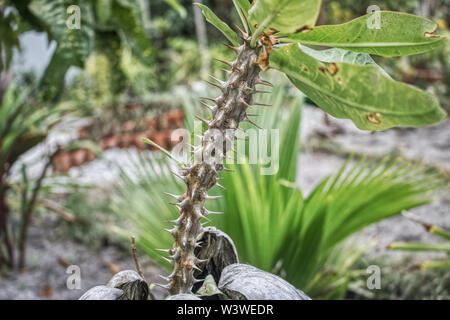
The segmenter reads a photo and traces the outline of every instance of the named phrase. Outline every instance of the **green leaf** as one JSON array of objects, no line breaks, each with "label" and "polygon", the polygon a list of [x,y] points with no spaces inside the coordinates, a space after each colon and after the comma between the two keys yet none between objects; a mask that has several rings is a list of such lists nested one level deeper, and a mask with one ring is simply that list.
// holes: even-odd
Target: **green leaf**
[{"label": "green leaf", "polygon": [[436,261],[430,260],[432,261],[427,261],[423,262],[420,266],[421,269],[443,269],[450,270],[450,261],[444,261],[434,260]]},{"label": "green leaf", "polygon": [[249,11],[249,19],[252,24],[258,24],[258,26],[263,26],[264,30],[270,27],[284,33],[293,33],[305,27],[310,28],[314,26],[320,11],[321,4],[321,0],[256,0]]},{"label": "green leaf", "polygon": [[111,20],[111,28],[120,30],[119,34],[123,35],[122,38],[121,45],[126,44],[128,48],[130,48],[134,56],[138,58],[140,62],[149,65],[154,62],[152,56],[151,43],[145,32],[142,17],[142,8],[139,0],[117,0],[113,2]]},{"label": "green leaf", "polygon": [[389,74],[382,68],[377,64],[369,54],[353,52],[344,49],[334,48],[323,50],[315,50],[306,46],[302,45],[299,47],[302,51],[319,61],[329,63],[333,63],[343,62],[352,64],[363,65],[374,65],[380,68],[380,70],[383,74],[389,78],[391,78]]},{"label": "green leaf", "polygon": [[180,16],[181,18],[185,18],[186,16],[186,11],[184,7],[176,0],[165,0],[165,2],[171,6]]},{"label": "green leaf", "polygon": [[247,0],[233,0],[233,2],[238,9],[238,7],[243,10],[244,13],[247,17],[250,6],[250,2]]},{"label": "green leaf", "polygon": [[444,229],[437,226],[431,226],[431,229],[430,227],[429,232],[436,235],[445,240],[450,241],[450,232]]},{"label": "green leaf", "polygon": [[444,243],[424,243],[404,242],[395,242],[389,245],[389,249],[395,250],[416,251],[443,251],[449,253],[450,253],[450,244]]},{"label": "green leaf", "polygon": [[285,73],[294,85],[304,93],[320,107],[334,117],[351,119],[357,127],[363,130],[384,130],[398,126],[421,127],[437,123],[445,119],[446,114],[440,107],[437,98],[433,95],[408,85],[389,79],[383,75],[377,67],[370,65],[356,65],[341,63],[326,65],[316,60],[302,51],[297,44],[292,44],[273,50],[270,59],[271,66]]},{"label": "green leaf", "polygon": [[162,152],[168,157],[173,160],[179,164],[182,164],[182,162],[173,156],[170,151],[169,151],[158,145],[158,144],[151,140],[147,138],[145,138],[144,137],[143,142],[148,144],[159,149]]},{"label": "green leaf", "polygon": [[[244,27],[246,32],[249,32],[247,24],[248,18],[248,11],[250,7],[250,3],[246,0],[233,0],[233,3]],[[253,32],[255,28],[250,24],[251,31]]]},{"label": "green leaf", "polygon": [[202,296],[210,296],[219,295],[222,299],[226,300],[228,298],[227,297],[224,293],[219,290],[213,276],[209,273],[204,280],[203,284],[202,285],[198,290],[195,295]]},{"label": "green leaf", "polygon": [[[422,53],[433,49],[440,46],[445,42],[446,38],[433,34],[437,27],[436,23],[424,18],[408,14],[395,12],[383,11],[379,11],[363,16],[344,24],[339,25],[319,26],[309,31],[301,32],[292,35],[288,35],[283,41],[339,48],[359,52],[384,56],[402,56]],[[379,26],[374,25],[374,24],[379,17]]]},{"label": "green leaf", "polygon": [[237,34],[224,22],[217,17],[208,7],[204,5],[199,3],[194,4],[201,8],[202,12],[205,17],[206,20],[214,26],[225,35],[225,36],[234,46],[238,46],[239,44]]}]

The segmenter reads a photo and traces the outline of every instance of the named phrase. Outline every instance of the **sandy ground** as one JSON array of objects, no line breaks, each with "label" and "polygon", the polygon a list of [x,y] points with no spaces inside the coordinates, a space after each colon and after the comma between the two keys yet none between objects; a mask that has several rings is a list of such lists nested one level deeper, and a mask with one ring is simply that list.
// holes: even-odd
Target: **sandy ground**
[{"label": "sandy ground", "polygon": [[[395,129],[382,132],[371,133],[357,129],[351,121],[334,119],[330,117],[330,127],[324,126],[323,113],[319,109],[307,106],[303,109],[302,132],[303,151],[299,158],[299,169],[297,177],[298,182],[304,193],[308,194],[317,183],[330,174],[334,173],[345,162],[345,158],[322,152],[314,153],[308,150],[312,147],[310,142],[315,137],[320,136],[329,143],[333,144],[340,153],[367,154],[373,156],[382,156],[393,153],[409,160],[421,161],[426,164],[433,165],[449,172],[450,168],[450,119],[436,126],[417,129]],[[379,241],[374,252],[378,252],[394,241],[440,241],[434,237],[426,233],[422,227],[402,216],[398,216],[381,222],[369,227],[363,231],[364,238],[368,239],[375,236],[379,236]],[[450,230],[450,195],[447,189],[437,195],[433,203],[409,211],[430,223],[435,223]]]},{"label": "sandy ground", "polygon": [[[34,223],[30,230],[28,264],[28,272],[12,274],[9,278],[0,278],[0,299],[76,299],[93,286],[106,283],[116,269],[134,269],[134,264],[128,251],[108,244],[98,252],[81,243],[75,243],[69,239],[62,239],[56,235],[55,228],[58,218],[49,214]],[[372,134],[358,130],[350,121],[329,118],[332,126],[325,126],[323,119],[323,113],[316,108],[306,106],[304,110],[302,124],[302,150],[299,159],[298,184],[307,195],[321,179],[334,172],[344,163],[345,159],[333,154],[322,152],[313,152],[312,141],[318,137],[327,142],[331,142],[341,153],[365,153],[376,156],[396,152],[408,159],[421,160],[428,164],[435,165],[450,171],[450,120],[432,128],[414,129],[398,129]],[[393,241],[404,241],[416,240],[437,241],[425,232],[423,228],[400,216],[376,224],[363,231],[362,238],[369,239],[377,235],[381,239],[375,249],[371,251],[370,256],[384,250],[385,246]],[[73,168],[69,173],[69,177],[83,183],[105,185],[112,183],[118,174],[117,163],[126,169],[128,156],[133,155],[133,151],[114,149],[105,152],[103,160],[89,163],[79,168]],[[450,194],[442,194],[431,204],[411,211],[431,223],[437,223],[450,230]],[[74,264],[81,268],[81,288],[77,290],[68,290],[66,283],[67,279],[66,266]],[[149,282],[157,281],[156,275],[162,271],[148,260],[144,264],[144,272]],[[65,127],[63,133],[52,136],[59,141],[70,139],[71,128]],[[38,157],[42,149],[38,149],[26,157],[30,159]],[[162,291],[155,289],[155,295],[162,297]]]},{"label": "sandy ground", "polygon": [[[77,299],[86,291],[96,285],[103,285],[108,282],[115,272],[128,269],[136,270],[131,252],[113,245],[105,245],[99,250],[95,250],[85,243],[78,243],[66,237],[62,237],[57,230],[60,225],[59,218],[50,212],[34,220],[29,232],[27,263],[27,268],[25,272],[15,272],[7,278],[0,278],[0,299],[47,299],[70,300]],[[139,258],[145,277],[150,283],[158,280],[157,274],[162,274],[166,272],[143,256],[139,254]],[[80,289],[69,289],[67,282],[72,275],[71,266],[78,266],[80,273]],[[153,292],[158,299],[164,295],[162,289],[156,288]]]}]

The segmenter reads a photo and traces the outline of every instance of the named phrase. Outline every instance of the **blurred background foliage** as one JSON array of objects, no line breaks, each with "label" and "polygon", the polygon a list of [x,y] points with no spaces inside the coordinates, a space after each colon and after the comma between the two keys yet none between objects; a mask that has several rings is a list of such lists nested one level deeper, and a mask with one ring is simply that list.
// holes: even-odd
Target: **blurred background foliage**
[{"label": "blurred background foliage", "polygon": [[[193,129],[193,113],[198,113],[197,93],[207,90],[198,80],[206,79],[206,72],[222,79],[224,74],[219,63],[213,63],[212,58],[231,60],[232,52],[222,45],[224,38],[195,14],[192,0],[26,0],[20,1],[0,0],[0,34],[1,170],[0,203],[12,224],[2,224],[2,235],[12,239],[0,243],[0,264],[12,261],[14,241],[25,253],[26,229],[33,211],[59,210],[70,223],[62,222],[61,234],[96,248],[118,236],[137,235],[139,248],[165,268],[170,267],[156,249],[170,246],[171,236],[160,231],[178,214],[160,190],[183,193],[183,186],[170,173],[171,163],[156,153],[138,153],[126,158],[133,170],[120,169],[120,177],[113,187],[113,193],[99,196],[99,191],[77,185],[61,187],[56,180],[41,181],[47,170],[29,176],[26,164],[21,169],[20,179],[13,181],[8,174],[18,157],[46,139],[52,128],[66,116],[89,119],[93,129],[81,139],[98,141],[105,136],[114,136],[128,121],[155,117],[170,109],[183,109],[185,127]],[[420,285],[412,284],[410,272],[406,277],[386,280],[392,291],[375,295],[362,289],[361,280],[365,273],[366,263],[362,257],[374,244],[374,240],[359,245],[353,235],[368,225],[431,201],[430,193],[442,186],[441,177],[433,171],[394,159],[350,158],[338,173],[325,179],[309,194],[305,194],[294,185],[297,173],[301,108],[305,98],[292,93],[284,80],[275,78],[277,85],[272,94],[259,97],[259,101],[273,104],[274,108],[253,110],[259,116],[256,121],[262,128],[280,128],[280,172],[274,176],[260,176],[260,166],[241,165],[233,166],[234,174],[224,174],[222,183],[228,190],[214,190],[224,199],[208,203],[209,210],[227,212],[213,218],[211,224],[230,234],[237,245],[241,261],[278,274],[316,298],[393,298],[404,282],[411,283],[399,296],[407,298],[419,297]],[[450,110],[450,46],[448,41],[445,46],[428,54],[391,59],[373,57],[392,77],[436,93],[445,109]],[[439,23],[440,33],[449,35],[450,0],[380,0],[375,3],[383,10],[403,11],[427,17]],[[14,66],[21,63],[14,58],[20,55],[22,37],[30,33],[45,34],[51,52],[42,74],[26,71],[16,72]],[[318,24],[339,24],[365,14],[372,0],[324,0]],[[230,0],[203,0],[218,16],[232,26],[239,21]],[[69,5],[78,5],[81,10],[81,29],[68,29],[66,25]],[[440,284],[433,287],[430,273],[419,276],[433,289],[433,296],[441,297],[447,294]],[[45,202],[44,196],[58,202],[61,207]],[[57,150],[53,148],[46,153],[49,160]],[[445,283],[450,282],[446,273]]]}]

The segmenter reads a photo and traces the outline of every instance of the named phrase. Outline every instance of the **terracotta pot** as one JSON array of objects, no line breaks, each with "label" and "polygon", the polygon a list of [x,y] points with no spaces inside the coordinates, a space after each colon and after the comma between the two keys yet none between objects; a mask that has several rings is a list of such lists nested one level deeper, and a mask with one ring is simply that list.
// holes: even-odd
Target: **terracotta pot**
[{"label": "terracotta pot", "polygon": [[84,148],[86,156],[85,160],[86,162],[90,162],[96,159],[96,157],[95,153],[91,150],[86,148],[85,150]]},{"label": "terracotta pot", "polygon": [[101,141],[100,139],[99,146],[102,150],[104,150],[106,149],[106,138],[103,138]]},{"label": "terracotta pot", "polygon": [[[155,143],[163,148],[167,149],[168,144],[167,137],[166,139],[167,135],[165,132],[159,131],[161,132],[155,132],[151,137],[151,141],[152,139]],[[151,147],[152,150],[157,150],[157,148],[152,146]]]},{"label": "terracotta pot", "polygon": [[125,105],[125,108],[129,111],[134,111],[139,110],[143,108],[143,105],[142,104],[134,103],[133,104],[129,104]]},{"label": "terracotta pot", "polygon": [[120,141],[119,146],[122,148],[129,148],[132,144],[132,135],[128,133],[127,133],[120,135]]},{"label": "terracotta pot", "polygon": [[139,133],[135,133],[132,137],[132,144],[139,150],[144,150],[147,148],[147,144],[145,142],[141,141],[148,136],[147,135],[145,132],[141,132]]},{"label": "terracotta pot", "polygon": [[168,114],[166,112],[164,115],[163,113],[160,117],[159,125],[159,129],[165,129],[169,128]]},{"label": "terracotta pot", "polygon": [[157,130],[159,126],[159,121],[160,121],[159,117],[155,117],[157,118],[149,119],[145,119],[146,127],[149,129]]},{"label": "terracotta pot", "polygon": [[104,148],[101,149],[109,149],[117,147],[119,144],[120,139],[119,138],[117,135],[112,135],[103,139],[104,141]]},{"label": "terracotta pot", "polygon": [[56,172],[61,172],[66,173],[70,170],[71,166],[71,157],[69,153],[65,151],[59,151],[55,156],[53,160],[53,167]]},{"label": "terracotta pot", "polygon": [[171,138],[173,130],[171,129],[167,129],[162,132],[164,133],[167,146],[168,151],[169,150],[179,142],[176,141],[172,141]]},{"label": "terracotta pot", "polygon": [[121,129],[121,131],[129,132],[130,131],[134,131],[136,128],[136,123],[135,121],[129,120],[122,124]]},{"label": "terracotta pot", "polygon": [[82,165],[85,161],[86,157],[86,153],[85,149],[78,149],[70,152],[71,160],[71,166],[73,166],[77,167]]},{"label": "terracotta pot", "polygon": [[169,111],[167,115],[168,123],[169,127],[172,128],[178,128],[182,126],[184,114],[183,115],[183,110],[179,109],[177,110],[173,110]]},{"label": "terracotta pot", "polygon": [[78,128],[77,133],[79,139],[86,139],[88,136],[88,131],[87,127],[83,126],[83,127]]}]

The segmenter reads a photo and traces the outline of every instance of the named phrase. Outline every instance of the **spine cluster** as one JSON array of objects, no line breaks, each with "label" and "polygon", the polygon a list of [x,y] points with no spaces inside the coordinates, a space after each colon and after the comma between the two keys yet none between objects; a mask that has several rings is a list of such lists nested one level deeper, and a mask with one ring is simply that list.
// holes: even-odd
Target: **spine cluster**
[{"label": "spine cluster", "polygon": [[[204,119],[199,118],[208,128],[201,138],[201,144],[194,151],[195,160],[193,164],[182,167],[177,174],[186,184],[186,192],[179,196],[169,194],[178,201],[175,203],[181,214],[174,222],[174,228],[166,230],[174,237],[174,243],[171,249],[165,250],[169,255],[169,260],[173,267],[173,271],[169,276],[164,278],[169,283],[165,286],[172,295],[182,293],[191,293],[192,286],[200,280],[194,279],[194,270],[200,270],[201,261],[195,255],[195,249],[201,245],[199,241],[203,234],[202,219],[213,213],[207,210],[204,205],[205,201],[217,198],[208,195],[208,191],[215,186],[223,187],[217,183],[218,172],[224,170],[223,161],[227,152],[233,149],[235,134],[240,122],[245,121],[252,123],[247,112],[248,107],[254,105],[263,105],[253,102],[253,94],[260,92],[256,88],[257,84],[271,86],[271,84],[259,78],[261,69],[258,63],[258,58],[264,48],[264,44],[259,43],[255,49],[250,47],[251,36],[242,32],[244,44],[239,47],[227,46],[236,52],[237,56],[233,62],[219,61],[229,66],[227,81],[222,81],[210,76],[215,82],[208,82],[221,90],[222,94],[216,99],[205,98],[204,100],[213,102],[212,106],[202,101],[202,103],[212,111],[212,119],[208,121]],[[216,148],[218,140],[223,146],[222,150]],[[214,160],[210,161],[212,155]]]}]

